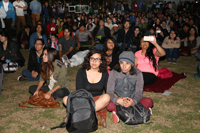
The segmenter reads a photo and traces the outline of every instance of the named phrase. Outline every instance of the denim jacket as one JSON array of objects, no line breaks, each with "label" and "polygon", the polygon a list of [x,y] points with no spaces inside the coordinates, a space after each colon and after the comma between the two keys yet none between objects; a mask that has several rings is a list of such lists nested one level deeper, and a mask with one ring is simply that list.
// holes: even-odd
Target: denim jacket
[{"label": "denim jacket", "polygon": [[[14,6],[12,5],[13,4],[8,1],[9,2],[8,7],[8,11],[6,13],[7,17],[6,15],[6,19],[8,19],[12,18],[12,22],[15,22],[15,13]],[[2,7],[3,6],[4,8],[3,1],[5,0],[2,0],[0,3],[0,7]]]},{"label": "denim jacket", "polygon": [[[38,37],[37,32],[34,32],[30,37],[29,43],[30,43],[29,49],[35,48],[34,47],[35,41],[40,38]],[[47,39],[46,35],[42,35],[42,39],[43,39],[46,47],[48,47]]]}]

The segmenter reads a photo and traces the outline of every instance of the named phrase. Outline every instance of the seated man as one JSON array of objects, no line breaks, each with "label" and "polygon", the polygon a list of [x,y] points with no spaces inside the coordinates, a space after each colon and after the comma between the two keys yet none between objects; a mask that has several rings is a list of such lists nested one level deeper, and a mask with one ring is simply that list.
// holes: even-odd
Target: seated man
[{"label": "seated man", "polygon": [[98,49],[103,50],[103,46],[100,44],[104,44],[104,43],[106,39],[107,38],[111,36],[110,31],[110,29],[108,27],[104,26],[104,22],[105,21],[101,20],[99,21],[99,25],[94,28],[93,32],[93,36],[95,39],[95,43],[99,44],[95,47]]},{"label": "seated man", "polygon": [[70,36],[71,34],[71,29],[69,27],[65,27],[63,30],[64,37],[63,35],[62,37],[58,39],[58,43],[57,43],[59,47],[59,55],[60,59],[64,56],[62,55],[66,55],[69,59],[70,58],[73,56],[73,51],[76,46],[76,42],[74,38]]},{"label": "seated man", "polygon": [[22,71],[22,76],[20,76],[16,79],[19,81],[35,81],[39,80],[40,76],[41,64],[42,63],[43,51],[45,46],[44,41],[43,39],[37,39],[35,42],[35,48],[30,50],[29,58],[28,63],[28,69]]},{"label": "seated man", "polygon": [[[80,24],[80,26],[79,30],[76,31],[75,37],[78,44],[78,47],[80,51],[86,50],[87,48],[93,46],[95,44],[94,39],[92,35],[89,31],[86,31],[85,26],[84,24]],[[88,40],[88,36],[92,39],[93,40]]]}]

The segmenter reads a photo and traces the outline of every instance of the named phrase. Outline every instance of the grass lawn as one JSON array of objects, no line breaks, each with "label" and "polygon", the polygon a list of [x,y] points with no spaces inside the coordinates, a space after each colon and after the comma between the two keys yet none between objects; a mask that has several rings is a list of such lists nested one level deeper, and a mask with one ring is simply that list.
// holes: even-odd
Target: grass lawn
[{"label": "grass lawn", "polygon": [[[111,113],[107,113],[107,128],[100,127],[96,132],[99,133],[131,133],[135,132],[142,133],[172,133],[176,132],[185,133],[200,133],[200,85],[199,78],[194,78],[194,73],[196,73],[196,68],[199,62],[197,62],[194,56],[190,57],[180,57],[177,62],[177,64],[168,64],[165,60],[160,62],[159,68],[168,68],[174,72],[180,73],[184,72],[187,73],[187,78],[183,79],[179,81],[173,86],[168,90],[172,92],[172,94],[168,96],[164,96],[160,93],[148,92],[144,92],[144,96],[152,98],[154,102],[153,113],[150,120],[154,123],[148,124],[142,124],[132,128],[129,126],[124,127],[123,122],[115,124],[112,122]],[[63,117],[66,116],[66,110],[62,103],[60,107],[55,109],[47,109],[35,108],[37,109],[20,108],[18,104],[28,99],[30,95],[28,89],[30,85],[35,85],[39,82],[19,82],[16,80],[23,70],[27,68],[28,58],[28,50],[22,50],[22,54],[23,54],[26,60],[26,65],[18,70],[16,73],[10,74],[4,74],[3,87],[4,90],[0,96],[0,133],[50,133],[48,132],[57,133],[62,133],[66,132],[66,128],[60,129],[56,129],[51,132],[50,128],[58,125],[63,121]],[[76,74],[78,70],[81,66],[77,66],[79,67],[68,68],[68,74],[71,79],[71,91],[75,91],[75,82]]]}]

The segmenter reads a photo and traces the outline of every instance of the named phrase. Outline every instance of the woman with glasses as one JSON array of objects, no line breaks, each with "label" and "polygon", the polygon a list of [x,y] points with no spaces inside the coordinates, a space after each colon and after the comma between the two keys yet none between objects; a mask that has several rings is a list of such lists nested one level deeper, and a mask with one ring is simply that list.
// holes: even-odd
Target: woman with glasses
[{"label": "woman with glasses", "polygon": [[[39,82],[38,85],[33,85],[29,87],[29,92],[34,95],[38,95],[39,90],[42,89],[47,90],[49,91],[45,94],[45,98],[48,99],[49,99],[51,95],[52,95],[54,99],[58,100],[68,95],[69,95],[70,85],[69,78],[67,74],[67,69],[64,64],[60,61],[59,60],[57,50],[53,48],[47,48],[49,49],[45,49],[43,53],[41,69]],[[43,85],[46,81],[47,85]]]},{"label": "woman with glasses", "polygon": [[[82,68],[79,69],[76,78],[76,90],[83,89],[84,89],[91,93],[94,99],[95,103],[95,108],[97,115],[98,121],[98,125],[105,127],[106,127],[106,111],[107,113],[106,106],[109,104],[110,100],[110,96],[107,94],[103,94],[103,90],[105,89],[106,91],[108,76],[107,69],[107,65],[106,60],[101,51],[96,49],[94,49],[90,51],[85,58],[83,63]],[[65,97],[63,98],[63,102],[66,106],[67,102],[67,98],[69,97]]]},{"label": "woman with glasses", "polygon": [[35,45],[34,45],[36,40],[39,39],[43,39],[44,40],[44,44],[47,46],[48,46],[47,39],[46,35],[44,34],[44,30],[41,24],[37,24],[36,27],[36,32],[35,32],[30,36],[29,45],[30,43],[29,49],[31,49],[35,47]]}]

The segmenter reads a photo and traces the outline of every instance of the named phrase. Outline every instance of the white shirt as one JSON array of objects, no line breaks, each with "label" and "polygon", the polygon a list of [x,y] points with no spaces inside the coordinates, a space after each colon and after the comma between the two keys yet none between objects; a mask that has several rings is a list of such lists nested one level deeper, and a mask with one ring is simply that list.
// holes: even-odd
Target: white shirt
[{"label": "white shirt", "polygon": [[16,10],[16,15],[19,16],[24,16],[24,13],[22,8],[15,7],[18,6],[17,5],[22,7],[26,6],[24,2],[22,1],[19,2],[19,4],[16,0],[14,3],[13,1],[13,6],[14,6]]},{"label": "white shirt", "polygon": [[3,1],[4,8],[7,13],[8,10],[8,6],[9,2],[6,3]]},{"label": "white shirt", "polygon": [[52,90],[54,86],[54,85],[57,81],[53,78],[53,73],[50,77],[50,82],[48,86],[50,90]]}]

